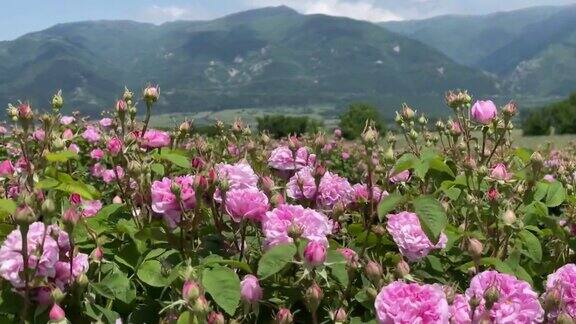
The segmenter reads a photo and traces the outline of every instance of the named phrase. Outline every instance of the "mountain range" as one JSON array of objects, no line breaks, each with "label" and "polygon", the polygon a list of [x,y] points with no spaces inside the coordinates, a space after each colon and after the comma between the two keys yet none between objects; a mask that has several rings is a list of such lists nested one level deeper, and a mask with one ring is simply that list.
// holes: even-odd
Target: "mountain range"
[{"label": "mountain range", "polygon": [[380,23],[385,28],[421,42],[442,52],[458,63],[493,74],[499,81],[501,91],[515,97],[528,98],[538,101],[548,101],[558,98],[563,98],[576,89],[576,5],[555,7],[536,7],[515,11],[498,13],[482,16],[443,16],[420,20]]},{"label": "mountain range", "polygon": [[367,101],[378,105],[388,117],[405,100],[421,111],[438,114],[444,91],[454,88],[465,88],[480,96],[503,98],[517,97],[547,100],[552,97],[565,95],[576,88],[576,33],[576,7],[543,7],[485,16],[446,16],[423,20],[375,24],[368,22],[324,15],[303,15],[287,7],[281,6],[246,11],[209,21],[178,21],[158,25],[128,21],[91,21],[61,24],[8,41],[0,42],[0,105],[27,99],[36,107],[46,108],[54,91],[62,88],[69,109],[79,109],[92,114],[112,105],[126,86],[138,91],[146,82],[159,83],[162,93],[157,112],[190,112],[236,108],[257,108],[329,104],[340,107],[354,101]]}]

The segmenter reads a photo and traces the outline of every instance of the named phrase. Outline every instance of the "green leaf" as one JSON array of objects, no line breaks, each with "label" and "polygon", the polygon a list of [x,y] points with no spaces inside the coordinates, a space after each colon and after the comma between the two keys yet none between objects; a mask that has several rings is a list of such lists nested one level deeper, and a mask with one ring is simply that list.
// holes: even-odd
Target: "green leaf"
[{"label": "green leaf", "polygon": [[69,150],[61,150],[63,151],[54,152],[50,152],[46,154],[46,160],[50,162],[66,162],[71,159],[78,159],[78,154]]},{"label": "green leaf", "polygon": [[150,167],[151,170],[155,173],[160,176],[164,176],[165,172],[165,170],[164,165],[163,165],[159,163],[153,163]]},{"label": "green leaf", "polygon": [[331,273],[333,277],[337,279],[340,284],[344,287],[348,287],[349,280],[348,273],[346,267],[346,260],[343,255],[339,252],[335,250],[328,250],[327,254],[326,263],[327,267],[329,268]]},{"label": "green leaf", "polygon": [[194,322],[192,320],[193,316],[189,311],[185,311],[181,313],[176,323],[177,324],[189,324]]},{"label": "green leaf", "polygon": [[236,273],[230,269],[225,267],[216,267],[211,269],[209,268],[205,269],[202,274],[202,284],[205,289],[211,296],[214,301],[227,313],[232,316],[235,312],[240,302],[240,281]]},{"label": "green leaf", "polygon": [[211,258],[205,258],[202,262],[202,264],[207,265],[212,265],[216,264],[225,265],[235,268],[240,269],[248,273],[253,273],[253,271],[250,266],[246,263],[235,260],[229,260],[223,259],[219,256]]},{"label": "green leaf", "polygon": [[526,163],[531,160],[530,159],[531,155],[533,154],[533,150],[532,150],[528,148],[518,147],[515,151],[515,155],[521,159],[524,163]]},{"label": "green leaf", "polygon": [[155,287],[164,287],[168,286],[175,280],[178,275],[176,271],[171,271],[169,275],[165,275],[162,268],[162,264],[157,260],[147,260],[141,264],[137,272],[138,278],[148,285]]},{"label": "green leaf", "polygon": [[191,168],[191,162],[189,158],[183,154],[183,152],[175,150],[164,149],[156,156],[160,159],[163,160],[168,161],[177,166],[188,169]]},{"label": "green leaf", "polygon": [[9,199],[0,199],[0,220],[1,220],[8,216],[13,214],[16,210],[16,204],[13,200]]},{"label": "green leaf", "polygon": [[420,221],[422,228],[430,240],[435,244],[438,242],[440,235],[448,223],[447,217],[441,204],[433,196],[423,196],[415,199],[413,202],[414,207]]},{"label": "green leaf", "polygon": [[401,156],[396,163],[394,167],[394,174],[413,168],[414,164],[419,160],[413,155],[414,154],[408,153]]},{"label": "green leaf", "polygon": [[55,178],[46,178],[39,181],[35,184],[35,189],[52,189],[68,193],[75,193],[79,194],[83,198],[89,200],[99,199],[100,193],[91,185],[86,184],[80,181],[75,180],[69,175],[65,173],[60,172],[57,173]]},{"label": "green leaf", "polygon": [[539,240],[532,232],[525,230],[519,231],[519,235],[526,249],[527,255],[536,262],[541,262],[542,258],[542,248]]},{"label": "green leaf", "polygon": [[566,192],[561,182],[557,181],[555,181],[549,185],[546,195],[546,201],[545,199],[546,206],[550,207],[554,207],[558,206],[563,203],[566,198]]},{"label": "green leaf", "polygon": [[453,171],[444,161],[440,156],[437,156],[429,161],[430,170],[431,169],[445,173],[453,177],[455,177],[455,175]]},{"label": "green leaf", "polygon": [[297,251],[295,244],[281,244],[273,247],[265,253],[259,261],[258,265],[258,269],[257,273],[259,278],[263,280],[276,273],[283,269],[286,265],[292,261],[294,256]]},{"label": "green leaf", "polygon": [[399,194],[395,192],[387,196],[382,198],[378,206],[378,216],[381,221],[382,221],[387,214],[391,211],[394,210],[397,205],[402,201],[403,197]]}]

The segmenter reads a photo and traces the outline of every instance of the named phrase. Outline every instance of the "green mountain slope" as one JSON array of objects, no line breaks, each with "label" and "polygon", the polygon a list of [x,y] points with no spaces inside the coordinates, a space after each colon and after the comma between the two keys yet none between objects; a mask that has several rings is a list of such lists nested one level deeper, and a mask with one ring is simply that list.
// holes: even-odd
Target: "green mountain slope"
[{"label": "green mountain slope", "polygon": [[140,87],[147,81],[158,82],[163,90],[158,110],[164,113],[249,107],[266,107],[284,105],[300,106],[322,103],[341,105],[357,100],[367,100],[378,104],[390,112],[404,100],[432,111],[441,104],[442,93],[451,88],[464,87],[486,95],[499,92],[494,79],[484,73],[455,63],[444,54],[421,43],[366,22],[321,15],[302,15],[286,7],[271,7],[239,13],[211,21],[179,21],[158,26],[127,21],[100,21],[63,24],[10,41],[0,43],[0,102],[5,103],[19,99],[30,99],[34,104],[45,105],[54,89],[62,88],[68,101],[78,108],[92,112],[111,104],[114,93],[119,93],[124,85]]}]

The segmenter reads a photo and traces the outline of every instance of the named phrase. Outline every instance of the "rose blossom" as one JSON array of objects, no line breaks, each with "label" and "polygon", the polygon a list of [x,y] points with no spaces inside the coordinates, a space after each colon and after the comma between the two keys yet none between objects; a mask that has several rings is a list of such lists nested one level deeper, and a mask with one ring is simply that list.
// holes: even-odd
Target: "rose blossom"
[{"label": "rose blossom", "polygon": [[268,197],[262,192],[256,188],[247,188],[245,189],[233,189],[227,192],[225,206],[227,212],[235,222],[240,222],[244,219],[251,219],[256,221],[260,221],[269,208]]},{"label": "rose blossom", "polygon": [[312,168],[306,167],[296,172],[290,179],[287,184],[286,193],[288,197],[295,199],[314,199],[316,194],[316,185],[315,180],[312,174]]},{"label": "rose blossom", "polygon": [[90,157],[95,160],[99,160],[103,158],[104,156],[104,151],[102,149],[98,148],[94,149],[90,152]]},{"label": "rose blossom", "polygon": [[60,123],[63,125],[68,125],[74,122],[75,121],[75,117],[71,116],[62,116],[60,119]]},{"label": "rose blossom", "polygon": [[314,165],[316,159],[315,155],[309,153],[308,148],[304,147],[299,148],[296,153],[296,158],[294,158],[294,155],[291,149],[286,146],[280,146],[272,151],[268,160],[268,165],[272,168],[285,171],[288,170],[298,170],[306,166],[310,166]]},{"label": "rose blossom", "polygon": [[141,146],[149,149],[165,147],[169,146],[171,141],[170,139],[170,135],[166,132],[153,129],[148,129],[144,135],[141,139]]},{"label": "rose blossom", "polygon": [[0,163],[0,176],[3,177],[12,176],[15,171],[15,169],[11,161],[9,160],[5,160]]},{"label": "rose blossom", "polygon": [[[479,273],[471,279],[470,287],[466,291],[466,296],[468,301],[473,297],[479,300],[479,304],[474,313],[474,319],[479,319],[483,316],[487,316],[488,320],[493,323],[534,323],[541,322],[544,318],[544,311],[540,304],[538,297],[527,282],[519,280],[512,275],[502,274],[496,271],[490,270]],[[494,288],[497,293],[497,299],[490,309],[486,309],[486,291]]]},{"label": "rose blossom", "polygon": [[[258,177],[255,173],[250,165],[245,161],[241,161],[234,164],[216,164],[216,173],[219,181],[227,181],[229,186],[229,190],[238,189],[257,188],[258,181]],[[219,188],[214,195],[215,200],[220,203],[222,200]]]},{"label": "rose blossom", "polygon": [[400,183],[402,182],[406,182],[410,181],[411,177],[411,173],[409,170],[405,170],[394,174],[389,177],[389,181],[394,184]]},{"label": "rose blossom", "polygon": [[331,221],[324,215],[319,213],[313,209],[305,208],[299,205],[292,205],[284,204],[266,213],[262,221],[262,229],[266,238],[266,245],[271,246],[284,243],[288,243],[293,241],[289,234],[290,227],[296,228],[301,232],[301,236],[310,241],[320,242],[327,245],[328,242],[326,237],[331,233],[332,227]]},{"label": "rose blossom", "polygon": [[499,180],[509,180],[511,176],[512,175],[508,173],[506,166],[502,163],[498,163],[491,171],[490,176],[492,179]]},{"label": "rose blossom", "polygon": [[100,163],[95,163],[91,168],[91,175],[97,178],[101,178],[106,170],[106,167]]},{"label": "rose blossom", "polygon": [[251,304],[256,303],[262,299],[263,295],[263,291],[261,287],[257,278],[253,275],[247,274],[240,283],[240,287],[241,297],[244,302]]},{"label": "rose blossom", "polygon": [[63,131],[62,135],[62,139],[67,140],[69,140],[73,138],[74,136],[74,134],[71,129],[67,129]]},{"label": "rose blossom", "polygon": [[343,255],[343,256],[346,260],[348,266],[354,267],[358,266],[359,259],[357,253],[353,250],[349,248],[340,248],[336,250]]},{"label": "rose blossom", "polygon": [[375,302],[375,306],[377,317],[379,323],[397,323],[410,324],[414,323],[439,324],[448,323],[449,315],[449,307],[444,292],[440,286],[414,283],[407,283],[399,281],[395,281],[383,287],[377,296]]},{"label": "rose blossom", "polygon": [[43,129],[39,128],[40,129],[36,129],[33,133],[33,138],[38,141],[44,141],[45,137],[45,131]]},{"label": "rose blossom", "polygon": [[491,100],[483,101],[480,100],[475,103],[472,108],[471,111],[472,118],[477,122],[483,124],[488,124],[496,117],[497,113],[497,109],[494,103]]},{"label": "rose blossom", "polygon": [[189,210],[194,208],[196,203],[195,191],[193,186],[194,182],[194,176],[189,175],[177,177],[173,180],[166,177],[159,181],[154,181],[151,187],[152,210],[157,213],[162,214],[170,228],[174,228],[180,221],[182,210],[177,198],[172,189],[173,184],[179,188],[181,203],[185,210]]},{"label": "rose blossom", "polygon": [[107,148],[111,155],[114,156],[118,155],[122,150],[123,143],[122,142],[118,137],[114,137],[110,139],[107,144]]},{"label": "rose blossom", "polygon": [[[546,284],[546,291],[544,295],[544,300],[550,294],[554,293],[558,294],[559,304],[559,309],[565,312],[574,318],[576,318],[576,265],[571,263],[572,264],[567,264],[561,267],[547,277]],[[558,309],[550,311],[549,316],[555,319],[558,315]]]},{"label": "rose blossom", "polygon": [[397,214],[391,214],[387,215],[388,220],[386,228],[391,235],[394,241],[397,245],[402,255],[406,257],[410,261],[416,261],[426,256],[431,250],[445,248],[447,241],[447,237],[443,232],[440,236],[439,242],[435,245],[432,243],[422,229],[418,216],[414,213],[404,211]]},{"label": "rose blossom", "polygon": [[[353,185],[355,195],[355,199],[354,197],[355,202],[365,202],[369,201],[369,194],[368,185],[360,183]],[[388,196],[388,192],[383,190],[377,186],[372,186],[372,197],[374,202],[379,202],[384,197]]]},{"label": "rose blossom", "polygon": [[72,143],[68,146],[68,150],[74,153],[78,154],[80,151],[80,149],[77,144],[73,143]]},{"label": "rose blossom", "polygon": [[85,217],[91,217],[96,215],[102,207],[102,202],[99,200],[95,200],[91,201],[86,201],[82,203],[82,208],[83,210],[82,215]]},{"label": "rose blossom", "polygon": [[450,322],[454,324],[466,324],[471,323],[470,313],[471,311],[468,298],[464,295],[460,294],[456,294],[453,301],[452,305],[450,305]]},{"label": "rose blossom", "polygon": [[118,179],[122,179],[124,176],[124,171],[122,167],[120,166],[116,166],[114,170],[114,168],[102,171],[102,175],[103,181],[106,183],[110,183]]},{"label": "rose blossom", "polygon": [[99,122],[100,126],[101,126],[105,128],[112,126],[113,120],[110,118],[102,118]]},{"label": "rose blossom", "polygon": [[[55,225],[51,225],[47,227],[41,222],[30,223],[27,235],[28,261],[28,265],[29,269],[37,268],[34,273],[35,277],[29,282],[43,282],[46,280],[53,281],[56,286],[63,290],[67,287],[69,280],[62,281],[61,278],[65,277],[70,278],[70,263],[68,260],[70,252],[70,247],[68,234]],[[8,235],[0,248],[0,259],[4,260],[0,264],[0,275],[5,279],[11,283],[13,287],[21,289],[25,285],[22,274],[24,270],[24,265],[21,252],[22,244],[21,230],[17,228]],[[88,269],[87,255],[79,252],[73,259],[73,277],[77,277]],[[63,272],[60,268],[60,263],[65,263],[68,270]]]},{"label": "rose blossom", "polygon": [[90,143],[93,144],[98,142],[99,141],[101,137],[100,133],[98,129],[92,126],[88,126],[84,132],[83,131],[82,137]]},{"label": "rose blossom", "polygon": [[352,202],[354,198],[354,190],[346,178],[341,177],[334,173],[327,171],[321,178],[318,190],[317,201],[320,206],[327,208],[331,208],[338,202],[342,203],[345,206]]}]

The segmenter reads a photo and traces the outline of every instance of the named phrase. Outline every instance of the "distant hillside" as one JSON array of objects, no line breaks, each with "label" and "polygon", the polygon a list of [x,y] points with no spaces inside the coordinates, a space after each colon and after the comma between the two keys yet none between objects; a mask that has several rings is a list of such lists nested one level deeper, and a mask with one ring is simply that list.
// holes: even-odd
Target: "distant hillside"
[{"label": "distant hillside", "polygon": [[498,76],[501,82],[503,92],[517,97],[552,98],[565,97],[576,88],[576,5],[560,7],[539,7],[482,16],[446,16],[417,21],[393,22],[380,24],[385,28],[422,42],[441,51],[457,62],[492,73]]},{"label": "distant hillside", "polygon": [[124,85],[138,89],[147,81],[158,82],[163,90],[158,111],[165,113],[250,107],[293,106],[330,103],[336,105],[343,105],[355,100],[372,101],[390,112],[405,100],[430,112],[442,104],[442,95],[446,90],[457,87],[468,88],[478,94],[489,95],[498,93],[497,85],[493,78],[482,72],[456,63],[438,50],[367,22],[321,15],[302,15],[287,7],[271,7],[239,13],[211,21],[179,21],[158,26],[127,21],[100,21],[63,24],[7,42],[0,42],[0,103],[4,104],[19,99],[29,99],[38,106],[46,106],[54,89],[62,88],[68,101],[80,109],[94,112],[113,102],[113,96],[120,93]]},{"label": "distant hillside", "polygon": [[533,109],[524,113],[523,124],[522,128],[525,135],[546,135],[551,133],[552,131],[556,134],[576,134],[576,93],[573,93],[569,98],[559,102],[554,103],[538,109]]}]

